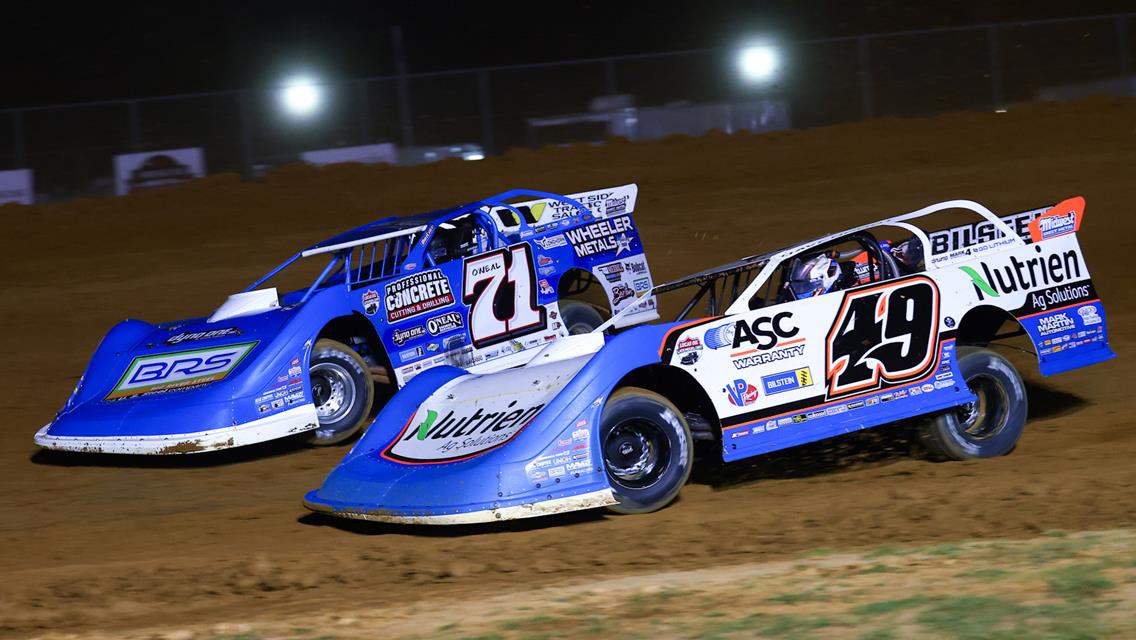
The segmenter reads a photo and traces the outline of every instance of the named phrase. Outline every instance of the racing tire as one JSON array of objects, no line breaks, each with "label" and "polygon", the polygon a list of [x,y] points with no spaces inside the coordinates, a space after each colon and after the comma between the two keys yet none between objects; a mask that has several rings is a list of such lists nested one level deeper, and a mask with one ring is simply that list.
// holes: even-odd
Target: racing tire
[{"label": "racing tire", "polygon": [[690,476],[693,464],[693,439],[688,425],[681,411],[660,394],[636,387],[624,387],[611,394],[604,408],[599,436],[605,472],[617,503],[607,508],[618,514],[633,514],[653,512],[666,506],[675,499]]},{"label": "racing tire", "polygon": [[934,458],[950,460],[964,460],[995,457],[1008,454],[1015,448],[1023,432],[1028,412],[1028,400],[1024,384],[1019,374],[1010,362],[1000,355],[987,349],[972,347],[959,347],[957,351],[958,367],[969,388],[977,397],[977,401],[935,415],[919,429],[920,440]]},{"label": "racing tire", "polygon": [[573,300],[562,300],[559,306],[563,323],[570,335],[589,333],[604,322],[602,315],[592,306],[584,302]]},{"label": "racing tire", "polygon": [[358,353],[347,345],[330,339],[319,339],[311,352],[309,371],[313,399],[319,419],[319,426],[307,434],[309,444],[324,446],[340,443],[358,433],[368,420],[375,396],[374,384],[364,360]]}]

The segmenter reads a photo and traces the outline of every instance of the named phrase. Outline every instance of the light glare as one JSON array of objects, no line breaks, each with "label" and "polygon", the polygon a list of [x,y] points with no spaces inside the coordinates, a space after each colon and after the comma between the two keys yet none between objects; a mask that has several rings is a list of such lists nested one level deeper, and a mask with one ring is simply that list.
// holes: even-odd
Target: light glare
[{"label": "light glare", "polygon": [[746,81],[752,83],[763,83],[771,81],[777,72],[778,62],[778,55],[776,49],[769,45],[757,45],[744,48],[740,53],[738,59],[738,65],[741,76]]},{"label": "light glare", "polygon": [[314,114],[319,108],[322,99],[320,87],[308,77],[294,77],[286,82],[281,93],[281,101],[286,112],[295,117],[305,117]]}]

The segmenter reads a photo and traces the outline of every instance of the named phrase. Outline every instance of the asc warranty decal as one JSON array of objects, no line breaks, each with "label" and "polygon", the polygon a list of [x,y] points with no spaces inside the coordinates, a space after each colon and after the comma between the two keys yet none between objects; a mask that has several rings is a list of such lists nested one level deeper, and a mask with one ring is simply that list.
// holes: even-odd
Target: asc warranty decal
[{"label": "asc warranty decal", "polygon": [[465,405],[449,408],[423,406],[413,416],[402,433],[383,453],[383,457],[404,463],[437,463],[457,461],[501,446],[518,434],[537,414],[545,405],[541,403],[531,405],[515,400],[506,403],[502,400],[498,402],[487,402],[475,407]]},{"label": "asc warranty decal", "polygon": [[116,400],[141,395],[195,387],[225,379],[256,345],[257,341],[220,347],[138,357],[133,360],[113,390],[106,396],[105,400]]}]

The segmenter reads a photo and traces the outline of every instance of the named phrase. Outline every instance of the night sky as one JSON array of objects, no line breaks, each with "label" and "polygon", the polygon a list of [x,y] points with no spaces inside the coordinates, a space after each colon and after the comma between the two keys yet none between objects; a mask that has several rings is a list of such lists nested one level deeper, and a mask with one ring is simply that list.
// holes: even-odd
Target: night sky
[{"label": "night sky", "polygon": [[289,74],[302,69],[330,80],[391,74],[395,69],[389,27],[402,25],[408,69],[412,72],[728,45],[750,34],[771,34],[788,40],[1002,21],[1028,20],[1136,11],[1136,0],[1073,1],[931,2],[895,0],[839,1],[835,0],[654,2],[583,1],[579,2],[365,2],[213,1],[73,4],[8,0],[2,4],[4,80],[0,89],[0,108],[68,102],[272,86]]}]

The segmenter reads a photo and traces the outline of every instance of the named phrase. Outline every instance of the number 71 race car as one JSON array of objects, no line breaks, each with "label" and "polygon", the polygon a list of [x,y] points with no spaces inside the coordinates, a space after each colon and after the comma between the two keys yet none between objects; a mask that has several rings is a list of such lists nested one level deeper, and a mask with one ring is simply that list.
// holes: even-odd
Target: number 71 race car
[{"label": "number 71 race car", "polygon": [[[909,418],[932,455],[947,459],[984,458],[1010,453],[1021,436],[1028,412],[1025,385],[1013,365],[990,347],[1010,335],[1025,335],[1033,345],[1043,374],[1050,375],[1115,357],[1108,345],[1105,316],[1076,236],[1084,215],[1084,199],[1073,200],[1000,218],[972,201],[951,201],[698,273],[654,288],[648,295],[694,290],[675,322],[638,326],[610,335],[604,333],[623,318],[619,315],[592,332],[555,341],[522,366],[486,374],[439,366],[418,376],[388,403],[366,434],[305,502],[308,508],[342,517],[406,523],[447,524],[500,520],[597,507],[624,513],[650,512],[671,503],[691,474],[695,439],[716,443],[724,461],[730,462]],[[942,224],[949,216],[968,215],[972,221],[959,225]],[[641,304],[654,309],[655,300],[645,296]]]},{"label": "number 71 race car", "polygon": [[[69,400],[51,423],[35,434],[35,442],[43,448],[106,453],[157,454],[191,453],[239,446],[305,432],[315,445],[345,441],[369,421],[377,389],[398,387],[436,366],[484,371],[523,364],[551,341],[593,330],[608,316],[638,302],[634,312],[619,316],[618,327],[658,318],[656,310],[639,298],[653,287],[639,234],[631,218],[638,187],[628,185],[567,196],[518,190],[421,216],[385,218],[339,235],[301,251],[241,293],[233,295],[208,317],[154,325],[137,320],[122,321],[103,339]],[[264,284],[299,261],[324,259],[326,266],[310,287],[282,294]]]}]

